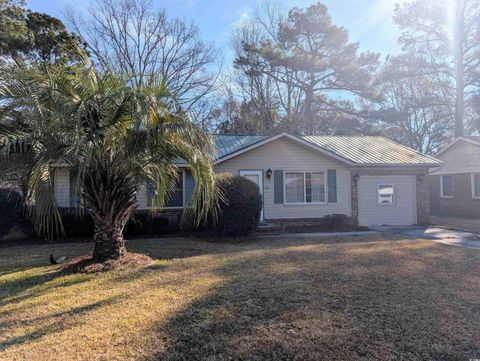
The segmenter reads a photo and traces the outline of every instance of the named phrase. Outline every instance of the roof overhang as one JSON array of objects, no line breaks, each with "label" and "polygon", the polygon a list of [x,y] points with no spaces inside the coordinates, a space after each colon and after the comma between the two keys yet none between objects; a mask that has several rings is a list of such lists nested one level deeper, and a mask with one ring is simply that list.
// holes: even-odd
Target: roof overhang
[{"label": "roof overhang", "polygon": [[265,139],[259,141],[251,145],[229,154],[219,159],[215,160],[214,164],[218,164],[252,150],[274,141],[278,139],[284,138],[317,152],[322,154],[328,157],[350,166],[357,164],[327,149],[314,144],[303,139],[299,137],[286,132],[282,132],[275,135],[273,135]]},{"label": "roof overhang", "polygon": [[403,168],[401,169],[408,168],[437,168],[442,167],[443,163],[444,162],[439,162],[437,163],[403,163],[405,164],[397,163],[365,163],[357,164],[352,168],[367,168],[365,167],[374,168]]},{"label": "roof overhang", "polygon": [[453,146],[459,142],[463,141],[468,143],[480,146],[480,142],[476,141],[472,139],[460,136],[460,137],[457,138],[452,142],[435,154],[435,156],[439,156],[440,155]]}]

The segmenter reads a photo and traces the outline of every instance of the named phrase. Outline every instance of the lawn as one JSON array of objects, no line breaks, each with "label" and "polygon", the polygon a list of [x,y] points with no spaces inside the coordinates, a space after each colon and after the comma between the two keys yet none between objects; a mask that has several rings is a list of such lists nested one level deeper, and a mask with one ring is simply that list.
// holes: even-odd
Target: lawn
[{"label": "lawn", "polygon": [[0,360],[155,360],[335,360],[467,360],[480,357],[480,252],[438,244],[433,242],[369,236],[364,238],[316,239],[263,239],[240,244],[226,243],[218,244],[189,239],[137,240],[129,242],[129,250],[148,253],[156,261],[148,267],[94,274],[58,275],[56,266],[47,266],[48,255],[54,248],[57,255],[81,256],[89,252],[91,244],[81,243],[0,248]]}]

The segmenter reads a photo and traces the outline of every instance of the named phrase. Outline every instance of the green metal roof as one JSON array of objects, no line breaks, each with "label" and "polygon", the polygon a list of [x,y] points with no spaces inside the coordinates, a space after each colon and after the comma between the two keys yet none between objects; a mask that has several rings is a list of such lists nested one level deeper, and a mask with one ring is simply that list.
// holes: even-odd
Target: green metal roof
[{"label": "green metal roof", "polygon": [[331,151],[340,156],[360,165],[383,165],[419,165],[423,164],[428,165],[438,165],[443,162],[433,157],[429,156],[407,147],[381,136],[304,136],[302,138],[314,144]]},{"label": "green metal roof", "polygon": [[[292,136],[295,138],[306,141],[312,145],[325,150],[338,156],[355,165],[418,165],[437,166],[441,164],[440,160],[434,158],[399,144],[386,138],[378,136]],[[244,135],[213,135],[217,150],[216,160],[221,160],[221,159],[274,136]]]},{"label": "green metal roof", "polygon": [[268,138],[268,136],[254,135],[212,135],[217,149],[216,159],[218,160],[224,157],[241,150],[252,145]]}]

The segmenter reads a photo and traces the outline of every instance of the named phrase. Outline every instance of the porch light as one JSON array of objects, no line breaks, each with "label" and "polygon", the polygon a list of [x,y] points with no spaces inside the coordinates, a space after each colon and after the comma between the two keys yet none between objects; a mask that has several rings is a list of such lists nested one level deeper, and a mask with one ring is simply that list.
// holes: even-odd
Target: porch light
[{"label": "porch light", "polygon": [[267,179],[271,180],[270,179],[271,177],[273,172],[272,169],[268,168],[270,169],[267,169],[266,174]]}]

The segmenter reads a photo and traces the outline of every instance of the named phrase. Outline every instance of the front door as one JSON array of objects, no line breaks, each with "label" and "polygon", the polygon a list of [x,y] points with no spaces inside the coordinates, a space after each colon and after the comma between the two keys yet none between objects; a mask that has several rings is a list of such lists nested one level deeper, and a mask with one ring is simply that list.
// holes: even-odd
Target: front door
[{"label": "front door", "polygon": [[[261,170],[241,170],[239,175],[243,176],[248,179],[255,183],[259,188],[260,195],[262,196],[262,205],[263,205],[263,171]],[[263,207],[262,208],[260,216],[260,221],[264,221]]]}]

